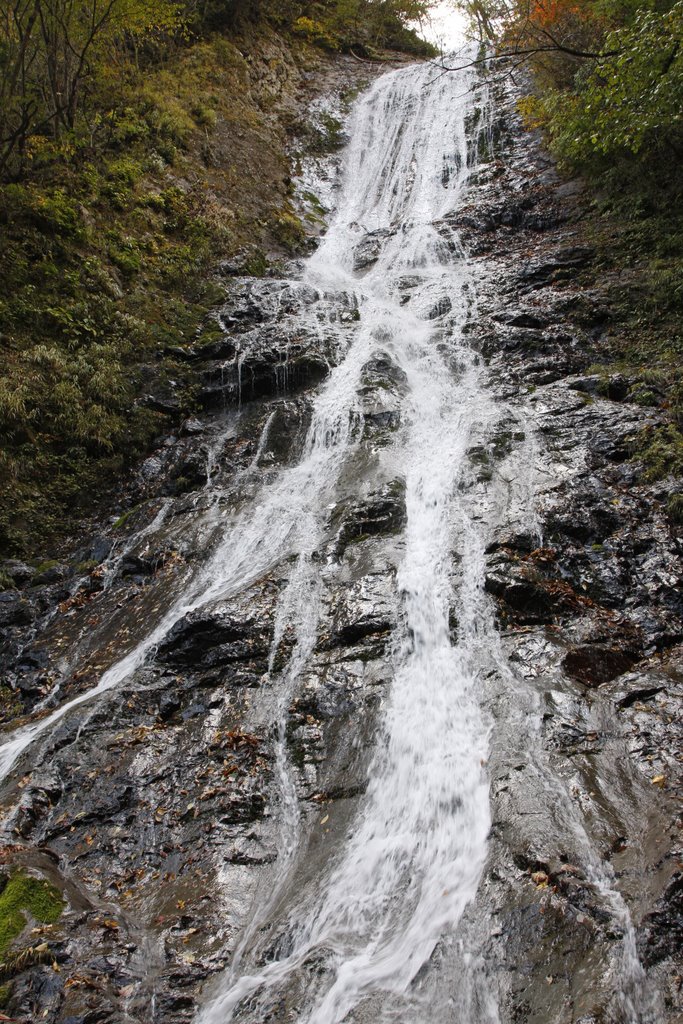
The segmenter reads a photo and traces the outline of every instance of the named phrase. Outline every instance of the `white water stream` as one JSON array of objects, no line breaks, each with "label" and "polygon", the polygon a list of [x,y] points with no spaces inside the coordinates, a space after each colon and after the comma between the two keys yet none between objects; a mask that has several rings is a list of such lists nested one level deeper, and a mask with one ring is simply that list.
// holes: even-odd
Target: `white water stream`
[{"label": "white water stream", "polygon": [[[443,935],[452,932],[477,888],[485,857],[489,818],[487,784],[482,767],[486,757],[488,730],[480,712],[478,688],[481,661],[475,656],[491,623],[483,596],[483,548],[491,524],[475,525],[462,494],[471,473],[466,450],[502,416],[484,388],[479,360],[462,341],[462,328],[471,314],[473,291],[469,266],[455,235],[439,222],[456,208],[470,170],[465,117],[472,107],[473,80],[421,65],[384,76],[359,105],[352,126],[341,197],[330,230],[306,270],[307,280],[321,291],[352,291],[358,299],[361,326],[344,364],[349,381],[379,345],[407,376],[407,396],[402,414],[405,425],[396,446],[395,464],[406,485],[407,521],[404,556],[396,578],[402,604],[402,638],[395,646],[392,688],[364,805],[338,861],[311,901],[288,921],[291,953],[252,974],[246,969],[239,954],[221,989],[198,1018],[204,1024],[224,1024],[246,998],[286,984],[316,952],[328,957],[328,976],[301,1019],[313,1024],[336,1024],[373,994],[405,994]],[[361,277],[353,272],[354,250],[367,232],[384,231],[378,259]],[[331,387],[323,397],[349,421],[354,409],[350,391]],[[452,644],[448,615],[455,604],[460,642]],[[404,304],[405,283],[412,276],[418,284],[409,306]],[[461,557],[459,586],[453,590],[453,550]]]}]

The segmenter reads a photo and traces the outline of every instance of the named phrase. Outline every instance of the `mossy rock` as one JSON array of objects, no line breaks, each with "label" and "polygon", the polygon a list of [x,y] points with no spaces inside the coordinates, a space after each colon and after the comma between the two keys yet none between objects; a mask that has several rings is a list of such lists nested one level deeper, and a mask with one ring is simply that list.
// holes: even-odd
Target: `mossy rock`
[{"label": "mossy rock", "polygon": [[19,870],[6,879],[0,897],[0,957],[4,958],[11,944],[23,931],[29,922],[27,914],[38,922],[45,924],[55,923],[61,915],[65,905],[62,896],[56,888],[44,879],[40,879]]},{"label": "mossy rock", "polygon": [[677,525],[683,525],[683,493],[676,493],[671,496],[667,503],[667,512],[672,522]]}]

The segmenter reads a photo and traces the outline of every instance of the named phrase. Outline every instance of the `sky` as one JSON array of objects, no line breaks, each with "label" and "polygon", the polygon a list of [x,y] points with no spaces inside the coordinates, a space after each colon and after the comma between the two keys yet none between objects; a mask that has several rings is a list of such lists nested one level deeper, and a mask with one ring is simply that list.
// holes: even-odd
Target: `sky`
[{"label": "sky", "polygon": [[419,30],[419,34],[445,52],[456,50],[463,44],[467,26],[467,17],[460,11],[456,10],[451,0],[442,0],[432,9],[429,21],[422,24]]}]

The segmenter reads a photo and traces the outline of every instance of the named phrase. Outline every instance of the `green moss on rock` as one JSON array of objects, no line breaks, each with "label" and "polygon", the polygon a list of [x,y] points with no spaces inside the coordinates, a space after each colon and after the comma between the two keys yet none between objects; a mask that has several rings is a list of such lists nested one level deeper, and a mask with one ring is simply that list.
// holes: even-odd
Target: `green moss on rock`
[{"label": "green moss on rock", "polygon": [[11,944],[21,933],[29,922],[27,915],[41,923],[52,924],[58,920],[64,910],[64,901],[59,891],[46,880],[36,878],[23,872],[16,872],[8,878],[0,895],[0,956],[4,956]]}]

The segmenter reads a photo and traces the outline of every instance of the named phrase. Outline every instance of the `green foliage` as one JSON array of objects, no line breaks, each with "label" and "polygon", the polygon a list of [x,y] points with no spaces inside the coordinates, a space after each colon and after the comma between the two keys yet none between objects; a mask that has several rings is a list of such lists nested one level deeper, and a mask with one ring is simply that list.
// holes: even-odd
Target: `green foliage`
[{"label": "green foliage", "polygon": [[58,890],[46,881],[18,871],[8,879],[0,895],[0,956],[5,956],[11,943],[23,930],[27,924],[27,913],[36,921],[47,924],[57,922],[64,908],[64,902]]},{"label": "green foliage", "polygon": [[[18,19],[11,29],[7,0],[0,0],[0,429],[0,549],[25,556],[69,531],[73,524],[151,444],[169,421],[140,402],[149,373],[176,381],[181,414],[192,407],[194,388],[188,363],[168,353],[195,339],[208,312],[225,293],[211,278],[211,269],[220,258],[238,256],[247,273],[262,274],[267,270],[266,250],[299,248],[304,240],[301,224],[293,214],[267,106],[274,98],[252,87],[262,55],[246,60],[244,53],[257,53],[261,37],[286,53],[306,54],[308,45],[364,49],[401,42],[418,53],[421,45],[406,25],[424,6],[421,0],[329,0],[324,5],[285,0],[231,3],[187,0],[13,0],[12,10]],[[316,141],[325,149],[340,142],[340,125],[331,118]],[[254,153],[258,156],[264,183],[249,180]],[[103,14],[95,33],[88,32],[88,16]],[[49,10],[60,23],[36,17]],[[279,42],[269,25],[282,26]]]},{"label": "green foliage", "polygon": [[323,24],[308,17],[301,16],[294,22],[293,27],[294,33],[301,36],[308,42],[330,50],[335,50],[339,48],[339,43],[335,37],[330,34]]},{"label": "green foliage", "polygon": [[670,423],[651,429],[646,430],[640,435],[638,454],[644,465],[643,477],[647,481],[655,481],[671,476],[679,478],[683,476],[683,435],[676,424]]},{"label": "green foliage", "polygon": [[[418,36],[410,26],[426,15],[433,0],[333,0],[324,4],[302,4],[299,16],[290,21],[294,33],[312,44],[328,50],[353,50],[372,55],[379,46],[399,49],[422,56],[435,56],[437,51]],[[275,3],[269,8],[281,23],[286,6],[281,8]]]},{"label": "green foliage", "polygon": [[63,134],[75,131],[88,115],[88,103],[94,84],[115,77],[127,48],[162,35],[179,33],[183,24],[183,6],[172,0],[6,0],[0,0],[0,174],[11,176],[22,175],[34,151],[44,149],[45,145],[62,146]]},{"label": "green foliage", "polygon": [[554,149],[562,160],[572,166],[584,167],[595,162],[601,166],[614,159],[640,154],[645,148],[649,159],[655,150],[672,154],[683,140],[683,2],[679,1],[672,9],[661,14],[645,9],[637,11],[633,24],[609,34],[603,46],[614,55],[583,67],[577,75],[574,91],[550,93],[543,101]]},{"label": "green foliage", "polygon": [[676,493],[670,497],[667,503],[667,511],[670,518],[676,525],[683,525],[683,493]]}]

